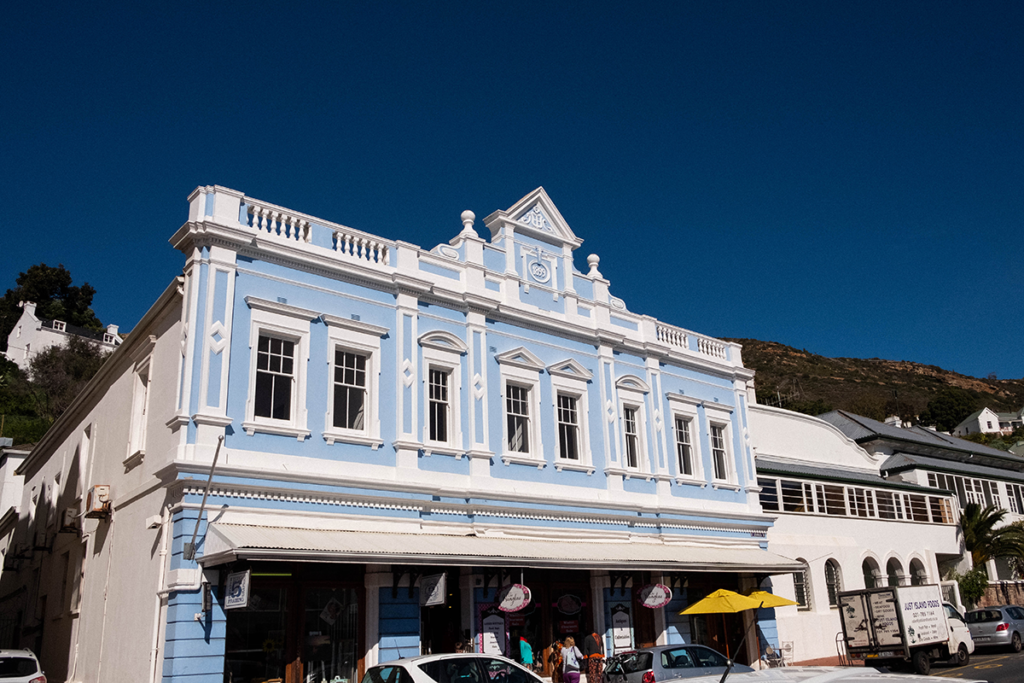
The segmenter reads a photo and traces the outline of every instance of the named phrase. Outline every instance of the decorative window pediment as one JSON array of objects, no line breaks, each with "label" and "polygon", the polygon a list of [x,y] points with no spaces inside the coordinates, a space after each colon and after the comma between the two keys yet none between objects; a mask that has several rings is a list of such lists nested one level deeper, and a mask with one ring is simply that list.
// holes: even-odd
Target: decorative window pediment
[{"label": "decorative window pediment", "polygon": [[466,353],[469,350],[467,344],[457,336],[447,331],[434,330],[423,334],[419,337],[418,341],[421,346],[432,348],[439,350],[462,354]]},{"label": "decorative window pediment", "polygon": [[340,328],[377,337],[383,337],[389,333],[389,329],[385,327],[357,320],[326,314],[322,314],[320,317],[322,321],[330,327]]},{"label": "decorative window pediment", "polygon": [[647,393],[651,391],[649,386],[645,381],[634,375],[625,375],[616,380],[616,384],[617,388]]},{"label": "decorative window pediment", "polygon": [[540,372],[546,369],[545,365],[539,358],[524,347],[519,347],[496,355],[496,360],[501,364],[519,367]]},{"label": "decorative window pediment", "polygon": [[568,359],[548,366],[547,371],[552,375],[585,381],[591,380],[593,376],[591,372],[574,359]]}]

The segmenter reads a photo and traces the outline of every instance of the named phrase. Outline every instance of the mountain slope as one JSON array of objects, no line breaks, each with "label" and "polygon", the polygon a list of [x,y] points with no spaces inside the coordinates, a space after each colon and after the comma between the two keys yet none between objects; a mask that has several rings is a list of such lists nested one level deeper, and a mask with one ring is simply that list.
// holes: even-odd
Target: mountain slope
[{"label": "mountain slope", "polygon": [[743,364],[757,372],[755,380],[759,402],[814,414],[834,409],[843,409],[878,420],[897,413],[910,420],[924,412],[929,401],[945,388],[956,387],[971,393],[979,408],[986,406],[997,411],[1018,410],[1024,403],[1024,380],[979,379],[919,363],[876,359],[830,358],[777,343],[750,339],[731,339],[743,345]]}]

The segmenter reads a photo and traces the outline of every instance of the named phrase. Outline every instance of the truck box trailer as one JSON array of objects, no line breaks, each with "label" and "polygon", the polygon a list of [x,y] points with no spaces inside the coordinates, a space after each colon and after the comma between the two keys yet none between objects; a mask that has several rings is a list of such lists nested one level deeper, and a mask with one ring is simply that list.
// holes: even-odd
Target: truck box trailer
[{"label": "truck box trailer", "polygon": [[938,659],[953,659],[960,665],[966,664],[975,647],[963,618],[952,606],[943,602],[940,587],[936,585],[894,586],[842,592],[838,595],[843,634],[847,650],[851,655],[864,657],[868,662],[894,665],[910,662],[918,673],[925,675],[930,671],[931,661]]}]

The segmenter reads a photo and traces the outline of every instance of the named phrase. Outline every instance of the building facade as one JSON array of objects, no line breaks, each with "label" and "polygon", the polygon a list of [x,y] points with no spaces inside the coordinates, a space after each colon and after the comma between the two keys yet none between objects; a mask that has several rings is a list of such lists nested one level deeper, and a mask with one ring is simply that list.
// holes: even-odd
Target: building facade
[{"label": "building facade", "polygon": [[[961,561],[957,502],[949,493],[918,484],[884,478],[880,471],[887,457],[867,451],[828,422],[816,417],[756,404],[748,409],[762,506],[766,513],[779,515],[768,535],[771,551],[796,559],[804,566],[793,574],[768,579],[774,592],[796,601],[799,605],[779,608],[761,617],[769,641],[779,647],[793,660],[806,663],[833,663],[838,659],[837,638],[841,631],[838,592],[889,585],[939,584],[948,566]],[[960,602],[951,581],[943,587],[952,603]]]},{"label": "building facade", "polygon": [[[762,513],[749,434],[748,371],[738,347],[633,312],[614,296],[593,255],[585,273],[575,267],[574,252],[581,243],[542,188],[483,220],[491,239],[479,238],[469,211],[456,238],[427,251],[214,187],[200,187],[189,197],[189,218],[170,240],[185,256],[185,268],[79,398],[21,464],[25,487],[11,561],[0,586],[0,610],[21,620],[15,645],[37,644],[50,679],[84,680],[352,682],[374,663],[425,652],[447,651],[465,639],[476,649],[518,657],[523,638],[540,660],[553,640],[597,631],[611,653],[645,643],[703,642],[723,650],[739,642],[743,618],[679,617],[678,610],[716,588],[751,589],[768,576],[801,566],[766,549],[772,518]],[[505,612],[514,584],[530,589],[521,609]],[[671,602],[653,599],[668,587]]]}]

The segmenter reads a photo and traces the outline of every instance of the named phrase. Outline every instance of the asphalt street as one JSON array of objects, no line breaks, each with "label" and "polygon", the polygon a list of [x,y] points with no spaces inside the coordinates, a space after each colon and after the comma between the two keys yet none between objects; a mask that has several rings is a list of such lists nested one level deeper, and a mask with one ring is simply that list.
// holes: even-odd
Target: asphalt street
[{"label": "asphalt street", "polygon": [[977,651],[972,655],[968,665],[963,667],[952,667],[942,664],[933,664],[931,676],[936,677],[975,680],[985,680],[991,683],[1019,683],[1024,681],[1024,652],[1018,653],[1011,653],[994,650]]}]

